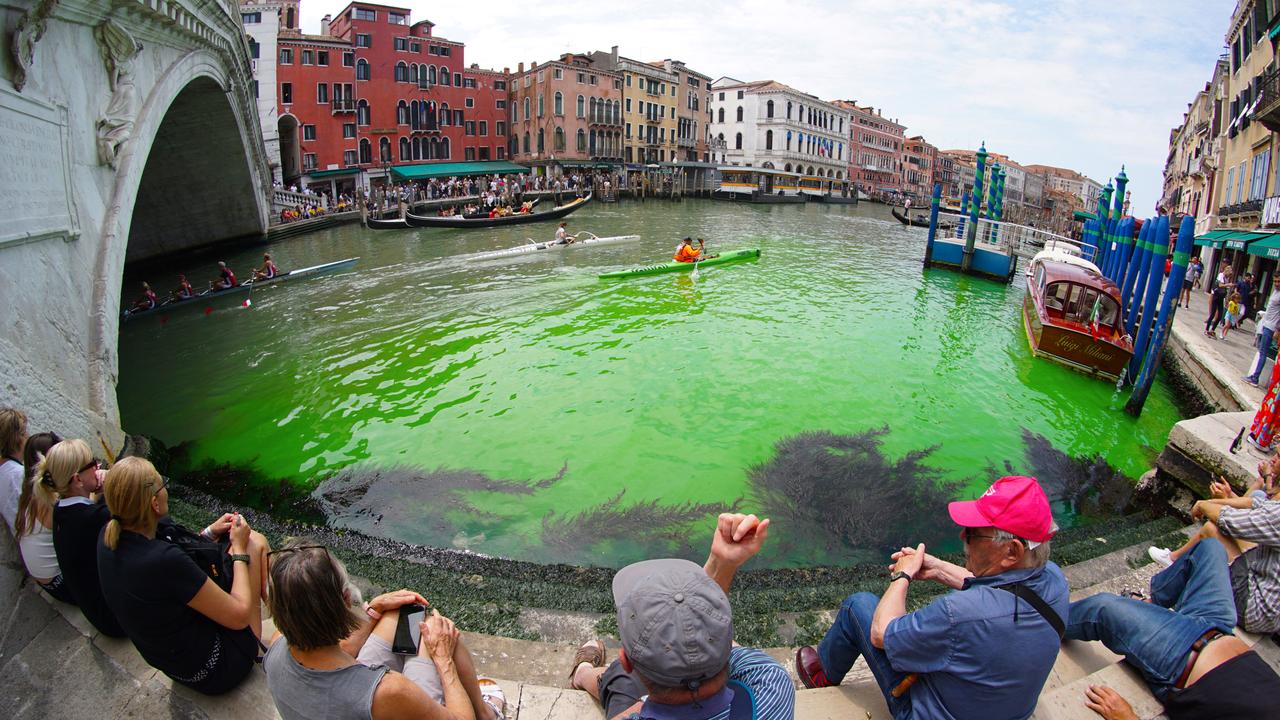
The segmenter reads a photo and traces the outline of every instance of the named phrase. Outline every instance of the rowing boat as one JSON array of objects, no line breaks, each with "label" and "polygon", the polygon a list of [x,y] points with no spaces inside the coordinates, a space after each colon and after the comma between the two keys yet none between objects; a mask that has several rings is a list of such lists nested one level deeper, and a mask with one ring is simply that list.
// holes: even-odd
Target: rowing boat
[{"label": "rowing boat", "polygon": [[696,266],[700,268],[737,261],[758,258],[761,251],[757,248],[753,249],[726,251],[717,256],[694,263],[672,261],[670,262],[638,267],[599,275],[599,279],[616,279],[683,271],[692,271]]},{"label": "rowing boat", "polygon": [[562,218],[588,204],[593,196],[589,193],[583,198],[576,199],[569,203],[544,212],[517,213],[509,215],[490,218],[486,217],[468,218],[455,216],[445,217],[424,216],[407,213],[405,218],[409,225],[415,227],[471,228],[501,226],[543,221]]},{"label": "rowing boat", "polygon": [[207,290],[187,299],[165,301],[152,308],[144,310],[125,310],[120,314],[123,320],[129,319],[161,312],[166,312],[190,305],[200,304],[200,301],[211,301],[216,298],[233,296],[239,293],[249,293],[254,288],[282,283],[298,279],[347,269],[355,265],[359,256],[346,259],[304,268],[296,269],[286,273],[279,274],[272,278],[248,280],[235,287],[221,290]]},{"label": "rowing boat", "polygon": [[503,250],[474,254],[465,259],[472,261],[480,261],[511,257],[542,251],[551,251],[571,247],[612,244],[640,240],[640,235],[631,235],[599,237],[589,233],[585,233],[591,236],[584,239],[579,239],[568,245],[563,245],[551,242],[536,242],[530,239],[528,244]]}]

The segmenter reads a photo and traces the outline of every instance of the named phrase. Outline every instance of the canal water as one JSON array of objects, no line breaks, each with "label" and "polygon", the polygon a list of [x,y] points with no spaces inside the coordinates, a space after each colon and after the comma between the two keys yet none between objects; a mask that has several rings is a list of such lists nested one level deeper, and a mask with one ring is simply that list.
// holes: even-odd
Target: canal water
[{"label": "canal water", "polygon": [[[184,447],[182,472],[230,467],[268,488],[285,483],[314,493],[334,524],[406,541],[533,561],[616,565],[658,553],[704,554],[707,519],[728,506],[770,513],[775,525],[763,565],[798,566],[866,561],[899,544],[923,540],[956,549],[943,501],[981,491],[995,475],[1034,474],[1051,490],[1061,525],[1091,511],[1080,501],[1113,476],[1135,478],[1148,468],[1179,416],[1167,385],[1157,382],[1140,420],[1127,416],[1116,388],[1031,356],[1018,314],[1026,283],[1000,284],[920,266],[926,233],[896,224],[883,206],[761,206],[690,200],[589,206],[569,217],[571,229],[604,235],[641,234],[636,242],[472,263],[463,256],[551,237],[552,223],[502,229],[370,231],[353,224],[275,243],[267,248],[284,270],[360,255],[356,270],[257,290],[248,309],[233,300],[125,322],[121,328],[119,397],[125,429]],[[760,259],[679,274],[602,282],[597,273],[668,259],[682,236],[706,237],[708,250],[760,247]],[[204,260],[146,277],[160,289],[179,271],[201,284],[215,269]],[[261,248],[232,252],[224,259],[243,279],[260,259]]]}]

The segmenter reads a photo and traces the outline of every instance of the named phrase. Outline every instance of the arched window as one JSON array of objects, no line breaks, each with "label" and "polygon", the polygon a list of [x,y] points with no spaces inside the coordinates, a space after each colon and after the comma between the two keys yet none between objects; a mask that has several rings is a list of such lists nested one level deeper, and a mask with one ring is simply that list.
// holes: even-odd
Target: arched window
[{"label": "arched window", "polygon": [[537,116],[540,118],[545,115],[545,101],[543,93],[538,93],[537,98]]},{"label": "arched window", "polygon": [[792,142],[792,131],[788,130],[786,136],[786,150],[790,151]]},{"label": "arched window", "polygon": [[736,118],[737,122],[742,122],[744,118],[744,114],[743,107],[739,106],[736,112]]},{"label": "arched window", "polygon": [[410,81],[414,83],[419,83],[419,69],[417,63],[410,64]]},{"label": "arched window", "polygon": [[724,109],[720,108],[718,111],[718,123],[725,123],[724,116]]},{"label": "arched window", "polygon": [[357,60],[356,69],[356,79],[366,81],[370,79],[370,67],[368,62],[365,59],[361,58]]},{"label": "arched window", "polygon": [[[585,118],[585,110],[586,106],[584,96],[579,94],[576,100],[576,116],[579,118]],[[594,104],[594,97],[593,99],[593,106]]]},{"label": "arched window", "polygon": [[410,120],[409,106],[402,100],[398,102],[397,109],[397,124],[409,124]]},{"label": "arched window", "polygon": [[555,115],[560,116],[564,115],[563,100],[563,96],[560,91],[556,91],[554,95],[553,104],[553,111]]},{"label": "arched window", "polygon": [[371,144],[368,138],[361,138],[359,146],[359,162],[362,164],[368,164],[372,162],[371,149]]},{"label": "arched window", "polygon": [[766,131],[765,142],[765,150],[773,150],[773,132],[771,129]]},{"label": "arched window", "polygon": [[394,71],[394,80],[397,82],[408,82],[408,65],[402,61],[396,64]]},{"label": "arched window", "polygon": [[366,100],[362,99],[357,102],[357,124],[363,126],[368,126],[370,123],[371,113],[369,104]]},{"label": "arched window", "polygon": [[517,137],[513,135],[509,140],[509,154],[513,157],[517,155],[519,151],[519,146]]},{"label": "arched window", "polygon": [[526,131],[523,136],[523,153],[528,154],[531,152],[530,147],[530,134]]},{"label": "arched window", "polygon": [[524,114],[524,118],[527,122],[532,116],[531,111],[531,97],[526,96],[523,103],[524,108],[523,110]]},{"label": "arched window", "polygon": [[811,176],[814,174],[814,167],[812,166],[808,166],[807,170],[807,174]]},{"label": "arched window", "polygon": [[735,139],[735,149],[742,149],[743,143],[743,137],[742,133],[737,133]]},{"label": "arched window", "polygon": [[539,127],[537,137],[537,151],[540,155],[545,152],[545,130]]},{"label": "arched window", "polygon": [[563,153],[565,150],[565,137],[563,129],[559,127],[556,127],[554,133],[554,145],[555,151]]},{"label": "arched window", "polygon": [[422,143],[420,138],[415,137],[412,141],[412,156],[414,160],[418,160],[422,159]]},{"label": "arched window", "polygon": [[446,160],[450,158],[451,154],[450,149],[450,141],[448,137],[444,137],[440,141],[437,159],[442,159]]},{"label": "arched window", "polygon": [[792,119],[793,104],[790,100],[787,103],[787,116],[786,114],[787,119]]},{"label": "arched window", "polygon": [[380,147],[380,160],[383,162],[390,162],[392,159],[392,147],[389,138],[385,137],[385,136],[381,138],[379,143]]},{"label": "arched window", "polygon": [[835,176],[836,180],[843,180],[842,171],[836,171]]},{"label": "arched window", "polygon": [[717,137],[719,145],[723,146],[725,142],[725,137],[723,133],[719,133]]},{"label": "arched window", "polygon": [[[578,152],[586,152],[587,148],[585,132],[580,127],[576,133],[576,148]],[[578,97],[581,101],[581,96]]]},{"label": "arched window", "polygon": [[402,137],[399,140],[399,151],[400,161],[404,162],[412,159],[410,146],[408,138]]},{"label": "arched window", "polygon": [[451,85],[450,72],[446,66],[440,66],[438,78],[439,78],[439,84],[446,86]]},{"label": "arched window", "polygon": [[792,168],[791,164],[787,163],[783,169],[787,172],[791,172]]},{"label": "arched window", "polygon": [[774,118],[774,100],[769,100],[766,105],[766,118]]},{"label": "arched window", "polygon": [[589,138],[589,153],[592,157],[597,156],[597,133],[594,129],[590,131]]},{"label": "arched window", "polygon": [[597,122],[598,120],[599,107],[596,98],[592,97],[589,102],[590,116],[590,122]]},{"label": "arched window", "polygon": [[452,124],[451,119],[452,121],[450,110],[447,103],[441,103],[439,113],[439,124],[442,126],[447,126]]},{"label": "arched window", "polygon": [[428,71],[427,78],[429,83],[433,85],[437,82],[436,70],[435,66],[428,66]]}]

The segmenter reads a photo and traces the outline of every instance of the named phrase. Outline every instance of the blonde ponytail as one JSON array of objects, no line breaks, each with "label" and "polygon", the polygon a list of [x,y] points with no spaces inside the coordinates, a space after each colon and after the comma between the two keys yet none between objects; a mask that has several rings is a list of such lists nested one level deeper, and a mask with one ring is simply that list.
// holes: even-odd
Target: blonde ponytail
[{"label": "blonde ponytail", "polygon": [[59,497],[67,495],[70,482],[80,469],[93,460],[93,455],[87,443],[79,439],[68,439],[53,445],[37,464],[31,480],[34,484],[41,500],[51,507],[56,504]]},{"label": "blonde ponytail", "polygon": [[120,459],[108,472],[104,484],[104,495],[111,517],[104,530],[104,544],[113,551],[117,549],[122,531],[127,529],[147,534],[154,531],[158,518],[150,502],[162,486],[163,479],[148,460],[136,457]]}]

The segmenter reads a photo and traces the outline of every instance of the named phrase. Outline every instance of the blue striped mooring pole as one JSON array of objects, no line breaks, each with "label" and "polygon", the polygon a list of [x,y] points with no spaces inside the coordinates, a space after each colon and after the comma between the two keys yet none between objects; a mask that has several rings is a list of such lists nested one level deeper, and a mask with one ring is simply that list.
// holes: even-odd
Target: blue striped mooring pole
[{"label": "blue striped mooring pole", "polygon": [[1140,415],[1158,369],[1163,348],[1167,341],[1173,315],[1176,311],[1194,242],[1195,226],[1194,217],[1184,216],[1180,225],[1173,258],[1173,263],[1156,323],[1154,334],[1133,391],[1125,406],[1125,411],[1134,416]]}]

